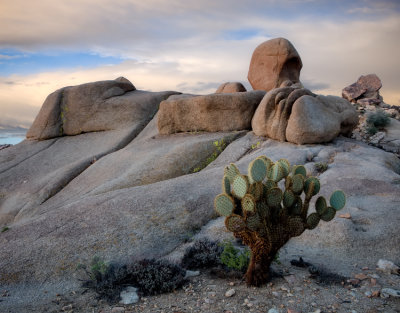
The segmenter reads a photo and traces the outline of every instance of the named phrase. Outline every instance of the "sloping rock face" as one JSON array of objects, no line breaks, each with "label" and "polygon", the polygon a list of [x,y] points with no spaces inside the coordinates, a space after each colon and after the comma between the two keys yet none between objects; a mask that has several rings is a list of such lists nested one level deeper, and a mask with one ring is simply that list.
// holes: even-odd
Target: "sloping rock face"
[{"label": "sloping rock face", "polygon": [[252,128],[255,134],[259,136],[265,136],[282,141],[287,141],[299,144],[328,142],[335,138],[340,134],[349,135],[358,122],[358,116],[356,111],[349,102],[339,97],[329,96],[317,96],[307,89],[290,87],[285,87],[272,90],[266,94],[257,109],[252,120]]},{"label": "sloping rock face", "polygon": [[241,83],[237,82],[228,82],[219,86],[215,93],[228,93],[241,92],[245,92],[247,91],[245,87]]},{"label": "sloping rock face", "polygon": [[[126,78],[119,78],[115,80],[95,82],[71,87],[62,88],[54,92],[48,96],[33,124],[27,133],[27,139],[33,139],[40,140],[53,138],[65,135],[76,135],[81,133],[121,129],[136,121],[136,117],[140,109],[147,110],[148,108],[145,94],[140,101],[142,107],[132,104],[137,102],[138,93],[131,92],[136,89]],[[148,102],[152,102],[151,97],[147,97]]]},{"label": "sloping rock face", "polygon": [[[254,50],[249,67],[248,78],[249,81],[254,90],[263,90],[268,91],[281,86],[286,80],[295,83],[299,82],[300,73],[302,66],[302,62],[298,53],[294,47],[287,39],[281,38],[276,38],[267,41],[261,44]],[[287,81],[284,85],[288,85]]]},{"label": "sloping rock face", "polygon": [[[101,132],[93,132],[82,134],[78,136],[64,136],[42,141],[25,141],[21,144],[4,150],[0,155],[0,225],[8,225],[13,222],[17,215],[22,215],[33,210],[56,194],[72,180],[97,160],[106,155],[124,147],[135,137],[139,134],[156,113],[160,102],[176,92],[148,92],[136,90],[120,96],[113,97],[113,103],[120,103],[124,104],[113,108],[115,112],[93,113],[90,118],[86,116],[86,125],[90,123],[101,125],[100,120],[108,119],[111,124],[121,121],[120,117],[127,113],[129,122],[122,123],[114,130],[106,131],[107,127]],[[104,86],[119,84],[119,82],[108,81],[71,87],[71,90],[87,90],[84,94],[89,94],[95,90],[103,90]],[[47,125],[37,134],[49,134],[57,129],[44,121],[45,116],[43,112],[48,108],[48,97],[34,124],[31,128],[32,133],[37,127],[38,121],[43,120],[43,125]],[[75,117],[79,120],[79,109],[74,102],[69,102],[70,107],[77,108],[71,112],[71,120]],[[91,118],[99,118],[99,121],[90,122]],[[53,120],[54,115],[50,115],[49,120]],[[85,123],[82,119],[82,126]],[[43,139],[42,135],[38,136]]]},{"label": "sloping rock face", "polygon": [[168,134],[191,131],[193,132],[200,131],[206,131],[211,132],[224,131],[245,130],[251,128],[251,120],[257,107],[266,92],[263,91],[249,91],[251,92],[209,94],[211,95],[188,97],[181,97],[161,102],[158,114],[158,129],[160,134]]}]

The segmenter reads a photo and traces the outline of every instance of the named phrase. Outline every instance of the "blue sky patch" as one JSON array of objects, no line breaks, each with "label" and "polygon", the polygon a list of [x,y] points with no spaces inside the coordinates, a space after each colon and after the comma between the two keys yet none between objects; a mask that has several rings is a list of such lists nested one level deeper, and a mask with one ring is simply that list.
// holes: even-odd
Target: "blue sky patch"
[{"label": "blue sky patch", "polygon": [[110,64],[115,65],[124,61],[120,58],[114,57],[104,57],[94,53],[74,52],[62,52],[54,51],[42,53],[38,52],[32,53],[8,49],[0,49],[0,76],[8,76],[12,74],[26,75],[40,72],[57,70],[61,69],[82,68],[90,68]]}]

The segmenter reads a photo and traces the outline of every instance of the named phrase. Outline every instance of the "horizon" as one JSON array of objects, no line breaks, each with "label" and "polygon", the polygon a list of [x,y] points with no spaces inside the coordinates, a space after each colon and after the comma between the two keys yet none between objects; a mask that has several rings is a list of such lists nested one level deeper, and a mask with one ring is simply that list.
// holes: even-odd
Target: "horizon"
[{"label": "horizon", "polygon": [[94,81],[114,79],[122,75],[130,80],[136,88],[151,91],[174,90],[181,92],[201,94],[213,93],[223,82],[236,81],[243,83],[247,89],[251,90],[247,75],[251,57],[255,48],[264,41],[278,37],[284,37],[292,43],[300,55],[303,63],[300,79],[304,86],[317,93],[341,96],[341,90],[355,81],[362,75],[374,73],[381,79],[383,86],[380,91],[384,101],[392,105],[400,105],[400,61],[397,55],[400,50],[400,3],[396,0],[375,2],[370,0],[345,1],[289,0],[252,1],[246,4],[238,1],[183,1],[173,0],[166,3],[159,0],[151,0],[144,3],[134,0],[123,0],[116,4],[109,0],[72,0],[67,4],[44,0],[26,3],[22,0],[3,0],[0,7],[0,124],[29,128],[47,95],[60,88]]}]

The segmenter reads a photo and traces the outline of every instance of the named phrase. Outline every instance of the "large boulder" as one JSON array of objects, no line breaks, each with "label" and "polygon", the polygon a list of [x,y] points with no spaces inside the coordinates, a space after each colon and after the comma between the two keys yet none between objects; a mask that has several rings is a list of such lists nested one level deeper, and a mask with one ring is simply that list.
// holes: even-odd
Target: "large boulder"
[{"label": "large boulder", "polygon": [[349,102],[339,97],[329,96],[317,96],[307,89],[301,88],[294,88],[290,86],[274,89],[267,93],[261,102],[256,111],[252,120],[252,128],[255,134],[259,136],[266,136],[270,138],[282,141],[287,141],[299,144],[329,142],[340,134],[349,135],[358,122],[358,116],[356,111]]},{"label": "large boulder", "polygon": [[191,97],[179,97],[161,102],[158,114],[158,129],[160,134],[170,134],[180,132],[189,132],[206,131],[210,132],[227,131],[251,129],[251,120],[258,105],[265,94],[265,91],[252,91],[248,92],[228,93],[222,93]]},{"label": "large boulder", "polygon": [[243,84],[239,82],[228,82],[219,86],[215,93],[228,93],[241,92],[245,92],[247,91]]},{"label": "large boulder", "polygon": [[302,66],[302,62],[298,53],[294,47],[287,39],[281,38],[274,38],[276,39],[269,40],[259,45],[254,51],[251,60],[248,75],[248,79],[254,90],[263,90],[268,91],[281,86],[286,80],[295,83],[299,82],[300,73]]},{"label": "large boulder", "polygon": [[[145,94],[138,100],[140,91],[135,91],[135,87],[126,78],[119,78],[114,80],[94,82],[71,87],[65,87],[58,90],[49,95],[44,102],[40,111],[27,134],[27,138],[41,140],[67,135],[76,135],[82,133],[120,129],[136,122],[138,110],[148,110],[151,105],[146,99],[151,99]],[[142,103],[140,107],[133,104],[138,102]]]},{"label": "large boulder", "polygon": [[329,142],[335,138],[340,134],[348,136],[358,123],[358,114],[352,105],[347,101],[339,97],[331,96],[320,96],[315,97],[307,95],[304,95],[294,102],[290,117],[287,122],[286,137],[289,142],[300,144]]}]

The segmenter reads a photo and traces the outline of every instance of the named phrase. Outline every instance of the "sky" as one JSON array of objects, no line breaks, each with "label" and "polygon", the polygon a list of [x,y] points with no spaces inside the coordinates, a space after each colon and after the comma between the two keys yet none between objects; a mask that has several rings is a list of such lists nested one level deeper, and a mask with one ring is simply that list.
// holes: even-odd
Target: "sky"
[{"label": "sky", "polygon": [[252,53],[257,46],[267,40],[281,36],[292,42],[301,57],[303,64],[300,79],[306,87],[317,93],[341,96],[341,90],[358,79],[362,75],[374,73],[382,80],[383,86],[380,92],[385,102],[394,105],[400,105],[400,0],[394,0],[326,0],[258,0],[254,1],[222,0],[73,0],[64,1],[43,0],[0,0],[0,124],[29,127],[33,121],[47,95],[60,88],[93,81],[113,79],[123,76],[130,80],[137,89],[152,91],[172,90],[200,94],[213,93],[221,83],[232,81],[242,82],[250,91],[247,75]]}]

